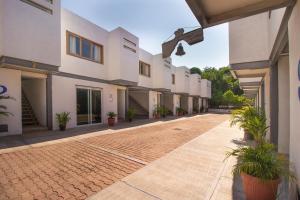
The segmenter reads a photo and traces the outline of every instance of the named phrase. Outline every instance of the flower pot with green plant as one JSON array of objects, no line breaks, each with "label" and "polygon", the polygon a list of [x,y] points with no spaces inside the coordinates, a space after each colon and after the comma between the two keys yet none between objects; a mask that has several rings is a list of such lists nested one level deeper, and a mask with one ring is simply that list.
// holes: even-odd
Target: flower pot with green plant
[{"label": "flower pot with green plant", "polygon": [[126,114],[127,120],[130,122],[132,122],[134,117],[135,117],[136,112],[135,111],[133,108],[129,108]]},{"label": "flower pot with green plant", "polygon": [[177,116],[181,116],[184,115],[184,109],[180,107],[178,107],[177,106],[176,111]]},{"label": "flower pot with green plant", "polygon": [[108,112],[107,114],[108,118],[108,126],[114,126],[115,122],[116,113],[112,112]]},{"label": "flower pot with green plant", "polygon": [[288,161],[283,155],[279,155],[275,150],[274,145],[266,142],[265,142],[255,146],[243,147],[233,150],[226,155],[231,156],[235,156],[239,159],[237,163],[234,167],[233,172],[235,174],[241,175],[244,190],[245,194],[247,200],[276,200],[278,186],[280,182],[282,177],[289,177],[293,180],[293,176],[288,167]]},{"label": "flower pot with green plant", "polygon": [[165,106],[161,106],[160,113],[160,115],[164,118],[168,115],[169,111]]},{"label": "flower pot with green plant", "polygon": [[161,107],[158,105],[156,105],[153,111],[153,116],[155,119],[159,119],[160,117],[161,111]]},{"label": "flower pot with green plant", "polygon": [[56,113],[56,119],[59,125],[59,128],[61,131],[65,131],[66,130],[66,126],[67,124],[71,119],[70,115],[69,117],[70,113],[68,112],[62,112],[60,113]]},{"label": "flower pot with green plant", "polygon": [[245,194],[247,200],[256,200],[261,199],[276,200],[277,190],[278,186],[282,177],[288,177],[292,179],[294,178],[292,174],[289,169],[289,164],[287,160],[284,156],[277,153],[275,149],[274,145],[267,142],[265,138],[268,128],[266,124],[266,118],[264,112],[258,109],[252,108],[246,108],[252,111],[251,116],[245,120],[247,120],[243,126],[253,135],[255,141],[254,145],[248,146],[244,146],[227,153],[227,156],[236,156],[238,159],[238,163],[234,166],[233,173],[241,175]]}]

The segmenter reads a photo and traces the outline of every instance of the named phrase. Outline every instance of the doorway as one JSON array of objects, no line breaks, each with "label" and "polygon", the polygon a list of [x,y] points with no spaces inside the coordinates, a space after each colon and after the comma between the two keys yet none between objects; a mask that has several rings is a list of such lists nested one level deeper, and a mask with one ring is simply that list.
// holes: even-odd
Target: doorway
[{"label": "doorway", "polygon": [[102,94],[100,89],[82,88],[78,88],[76,89],[77,99],[77,125],[81,125],[94,124],[102,123],[102,119],[101,115],[102,115],[101,109],[102,105],[101,98]]}]

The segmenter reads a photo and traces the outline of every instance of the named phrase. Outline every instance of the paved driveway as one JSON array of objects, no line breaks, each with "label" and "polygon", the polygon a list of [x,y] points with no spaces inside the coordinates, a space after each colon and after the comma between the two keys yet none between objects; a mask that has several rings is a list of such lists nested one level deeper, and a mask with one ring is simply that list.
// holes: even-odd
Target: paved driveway
[{"label": "paved driveway", "polygon": [[181,120],[168,122],[157,125],[147,127],[137,128],[125,131],[119,131],[115,133],[70,141],[61,143],[48,145],[0,154],[0,199],[84,199],[99,191],[143,167],[149,162],[161,157],[167,153],[223,122],[228,119],[228,115],[220,115],[212,114],[210,115],[199,116]]}]

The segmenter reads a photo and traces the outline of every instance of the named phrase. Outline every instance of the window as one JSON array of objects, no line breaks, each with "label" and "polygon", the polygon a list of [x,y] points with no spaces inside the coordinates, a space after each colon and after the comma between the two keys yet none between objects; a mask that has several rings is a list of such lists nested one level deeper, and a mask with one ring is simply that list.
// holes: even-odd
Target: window
[{"label": "window", "polygon": [[151,76],[150,65],[141,61],[140,60],[139,67],[139,74],[149,77]]},{"label": "window", "polygon": [[89,40],[82,37],[69,32],[67,32],[67,53],[70,55],[76,56],[82,58],[99,63],[103,64],[103,46]]},{"label": "window", "polygon": [[175,74],[172,74],[172,84],[175,84]]},{"label": "window", "polygon": [[53,4],[53,0],[44,0],[47,2],[51,4]]}]

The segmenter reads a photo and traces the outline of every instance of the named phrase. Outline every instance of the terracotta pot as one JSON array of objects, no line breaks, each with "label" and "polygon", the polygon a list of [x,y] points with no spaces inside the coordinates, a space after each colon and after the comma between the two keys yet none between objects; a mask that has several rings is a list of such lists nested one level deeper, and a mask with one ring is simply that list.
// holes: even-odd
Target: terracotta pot
[{"label": "terracotta pot", "polygon": [[134,120],[132,118],[128,118],[128,121],[131,122]]},{"label": "terracotta pot", "polygon": [[243,173],[241,174],[243,185],[243,186],[246,197],[247,200],[276,200],[278,186],[280,182],[280,179],[272,180],[268,180],[264,181],[256,177]]},{"label": "terracotta pot", "polygon": [[154,118],[156,119],[160,119],[160,115],[158,114],[154,114]]},{"label": "terracotta pot", "polygon": [[114,126],[115,122],[115,118],[108,118],[108,125],[110,126]]},{"label": "terracotta pot", "polygon": [[66,129],[66,125],[62,124],[60,124],[59,127],[60,131],[65,131]]}]

